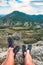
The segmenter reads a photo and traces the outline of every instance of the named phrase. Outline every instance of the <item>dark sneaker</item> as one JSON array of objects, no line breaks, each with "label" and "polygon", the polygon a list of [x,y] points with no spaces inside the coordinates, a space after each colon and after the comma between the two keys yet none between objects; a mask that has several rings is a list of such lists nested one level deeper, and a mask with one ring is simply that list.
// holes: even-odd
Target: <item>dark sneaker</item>
[{"label": "dark sneaker", "polygon": [[29,44],[27,50],[29,50],[31,53],[32,45],[33,44]]},{"label": "dark sneaker", "polygon": [[16,46],[13,51],[14,53],[14,57],[15,59],[16,55],[20,48],[19,46]]},{"label": "dark sneaker", "polygon": [[26,53],[26,47],[27,46],[23,45],[22,46],[23,58],[25,57],[24,54],[25,51]]},{"label": "dark sneaker", "polygon": [[8,47],[14,48],[14,45],[13,42],[14,44],[13,39],[12,37],[8,37]]}]

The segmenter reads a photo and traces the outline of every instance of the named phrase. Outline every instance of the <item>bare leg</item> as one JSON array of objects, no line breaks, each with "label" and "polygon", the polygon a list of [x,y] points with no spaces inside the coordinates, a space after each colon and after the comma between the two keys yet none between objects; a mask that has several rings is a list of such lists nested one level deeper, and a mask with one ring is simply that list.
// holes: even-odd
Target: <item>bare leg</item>
[{"label": "bare leg", "polygon": [[3,65],[15,65],[14,58],[13,48],[9,48],[9,51],[7,56],[5,60],[2,64]]},{"label": "bare leg", "polygon": [[24,53],[25,57],[24,62],[25,65],[35,65],[31,56],[29,52],[29,50],[26,50],[28,51]]}]

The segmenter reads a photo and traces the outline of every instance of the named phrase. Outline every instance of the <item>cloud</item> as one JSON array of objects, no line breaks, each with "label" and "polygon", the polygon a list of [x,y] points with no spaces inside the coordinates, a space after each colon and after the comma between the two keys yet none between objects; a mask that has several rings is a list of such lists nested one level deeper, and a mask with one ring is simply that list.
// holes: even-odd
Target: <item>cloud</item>
[{"label": "cloud", "polygon": [[[27,0],[23,0],[21,1],[23,2],[18,4],[15,0],[14,2],[10,1],[9,5],[10,3],[12,10],[16,10],[27,13],[28,14],[35,14],[37,12],[35,8],[33,8],[30,4],[30,0],[25,1]],[[11,4],[12,4],[12,5],[11,6]],[[13,8],[13,6],[14,6],[14,7]]]},{"label": "cloud", "polygon": [[4,0],[0,0],[0,5],[1,7],[8,6],[7,2]]},{"label": "cloud", "polygon": [[32,2],[34,5],[43,6],[43,1],[32,1]]},{"label": "cloud", "polygon": [[[1,11],[0,9],[0,14],[6,14],[11,13],[11,12],[16,10],[29,14],[43,14],[43,2],[39,2],[34,0],[35,1],[29,0],[0,0],[1,1],[0,4]],[[7,6],[7,7],[6,8],[6,6]],[[2,9],[2,7],[3,7],[3,8]],[[40,10],[39,11],[39,9],[40,9]]]},{"label": "cloud", "polygon": [[14,0],[17,1],[18,3],[22,3],[22,0]]}]

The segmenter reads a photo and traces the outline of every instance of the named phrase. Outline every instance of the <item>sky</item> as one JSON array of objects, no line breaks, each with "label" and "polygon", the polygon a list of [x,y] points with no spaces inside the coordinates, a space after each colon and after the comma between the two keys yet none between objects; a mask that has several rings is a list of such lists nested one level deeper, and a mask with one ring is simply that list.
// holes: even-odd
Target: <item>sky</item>
[{"label": "sky", "polygon": [[8,14],[14,11],[18,11],[23,12],[27,14],[32,14],[30,15],[37,14],[35,15],[39,14],[43,14],[43,0],[0,0],[0,15],[3,14]]}]

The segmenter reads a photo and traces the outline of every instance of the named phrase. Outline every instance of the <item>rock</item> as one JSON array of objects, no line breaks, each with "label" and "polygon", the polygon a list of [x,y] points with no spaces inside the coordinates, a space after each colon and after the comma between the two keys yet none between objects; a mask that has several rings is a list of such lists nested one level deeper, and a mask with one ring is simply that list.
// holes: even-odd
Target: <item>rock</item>
[{"label": "rock", "polygon": [[9,51],[5,51],[5,52],[0,53],[0,59],[4,59],[6,56],[8,52]]},{"label": "rock", "polygon": [[39,41],[33,44],[35,46],[43,46],[43,41]]},{"label": "rock", "polygon": [[[34,61],[36,65],[43,65],[43,41],[39,41],[39,42],[32,44],[32,48],[31,53],[33,60]],[[22,54],[22,49],[21,48],[23,47],[20,47],[20,49],[16,56],[15,60],[16,64],[17,65],[24,65],[23,62],[24,60]],[[0,55],[1,60],[6,57],[6,56],[8,52],[7,49],[5,52],[1,52]],[[25,46],[28,47],[28,45]]]},{"label": "rock", "polygon": [[35,65],[43,65],[43,62],[36,60],[35,61],[34,59]]},{"label": "rock", "polygon": [[2,50],[0,47],[0,52],[1,54]]},{"label": "rock", "polygon": [[33,46],[31,53],[34,60],[36,60],[35,63],[37,65],[43,65],[43,46],[39,46],[37,47],[38,46]]}]

